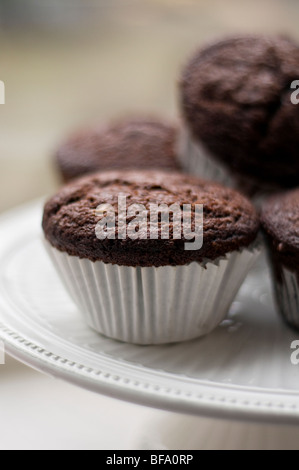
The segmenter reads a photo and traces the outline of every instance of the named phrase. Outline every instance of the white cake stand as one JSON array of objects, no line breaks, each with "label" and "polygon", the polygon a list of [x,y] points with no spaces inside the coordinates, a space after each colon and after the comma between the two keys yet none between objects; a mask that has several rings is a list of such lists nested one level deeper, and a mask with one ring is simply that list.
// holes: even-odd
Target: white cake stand
[{"label": "white cake stand", "polygon": [[269,274],[263,260],[250,274],[231,310],[230,317],[213,333],[205,338],[174,345],[146,347],[125,344],[102,337],[86,326],[79,312],[66,293],[45,252],[41,239],[42,201],[18,208],[0,217],[0,336],[8,353],[26,364],[46,373],[90,390],[116,398],[175,412],[218,418],[233,418],[247,421],[290,424],[299,422],[299,367],[291,364],[291,342],[297,339],[296,334],[286,328],[276,314],[271,296]]}]

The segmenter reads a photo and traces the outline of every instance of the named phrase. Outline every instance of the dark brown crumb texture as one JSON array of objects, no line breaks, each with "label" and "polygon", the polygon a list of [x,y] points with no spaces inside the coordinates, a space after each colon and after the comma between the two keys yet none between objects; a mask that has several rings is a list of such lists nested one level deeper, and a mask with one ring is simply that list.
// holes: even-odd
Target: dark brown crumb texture
[{"label": "dark brown crumb texture", "polygon": [[281,194],[276,195],[268,200],[263,206],[261,218],[263,230],[266,236],[270,253],[278,279],[281,280],[281,269],[283,265],[299,275],[299,189],[296,190]]},{"label": "dark brown crumb texture", "polygon": [[[68,254],[93,261],[101,260],[108,263],[131,266],[148,266],[183,265],[194,261],[213,260],[228,253],[248,246],[255,240],[259,227],[259,221],[255,210],[249,201],[239,193],[216,184],[176,173],[165,176],[165,173],[149,171],[143,172],[123,172],[113,171],[89,176],[65,186],[58,194],[49,200],[45,206],[43,221],[43,227],[47,240],[57,249]],[[194,204],[204,204],[204,241],[202,249],[195,251],[184,251],[185,239],[173,240],[174,221],[170,221],[170,240],[161,240],[161,223],[157,228],[157,239],[118,240],[116,230],[116,239],[99,240],[95,233],[96,224],[102,219],[94,210],[101,204],[112,204],[116,211],[116,225],[118,225],[117,207],[119,194],[127,195],[127,204],[143,204],[148,210],[151,203],[171,205],[175,203],[192,205],[192,225],[194,229]]]},{"label": "dark brown crumb texture", "polygon": [[237,175],[243,175],[259,185],[290,188],[298,185],[299,175],[299,107],[291,103],[291,83],[299,78],[299,46],[284,36],[241,36],[226,39],[199,50],[184,69],[180,85],[181,95],[181,105],[184,117],[194,137],[202,141],[216,158],[224,162]]}]

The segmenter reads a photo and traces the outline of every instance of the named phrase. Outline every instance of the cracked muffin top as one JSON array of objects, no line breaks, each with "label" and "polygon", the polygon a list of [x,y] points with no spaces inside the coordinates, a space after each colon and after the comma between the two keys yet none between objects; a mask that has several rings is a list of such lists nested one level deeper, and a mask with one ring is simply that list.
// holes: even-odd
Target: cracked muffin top
[{"label": "cracked muffin top", "polygon": [[287,188],[297,186],[299,174],[299,107],[291,103],[292,82],[299,79],[299,46],[291,40],[283,36],[241,36],[228,38],[210,45],[198,51],[184,69],[180,84],[182,111],[188,127],[195,139],[199,139],[212,152],[213,156],[229,166],[234,173],[250,178],[262,185]]},{"label": "cracked muffin top", "polygon": [[65,141],[57,151],[56,156],[57,165],[64,181],[66,182],[93,172],[118,169],[158,169],[168,171],[180,171],[180,166],[176,158],[176,147],[177,130],[176,126],[169,122],[152,118],[132,118],[118,121],[112,124],[92,127],[76,132]]},{"label": "cracked muffin top", "polygon": [[[237,192],[216,184],[178,173],[169,173],[165,178],[165,173],[154,171],[110,171],[91,175],[75,181],[61,189],[59,193],[47,202],[44,210],[43,227],[46,238],[52,246],[73,256],[107,263],[130,266],[149,266],[184,265],[194,261],[214,260],[219,257],[248,246],[255,240],[259,227],[259,220],[254,208],[246,198]],[[176,203],[181,210],[184,204],[189,204],[189,226],[185,232],[185,222],[180,211],[178,218],[170,214],[169,223],[170,235],[168,239],[162,239],[163,219],[159,217],[155,226],[151,226],[151,204],[163,204],[169,207]],[[112,207],[115,215],[115,232],[112,238],[99,239],[96,233],[96,228],[104,215],[98,211],[101,205],[107,213]],[[203,246],[195,250],[185,250],[185,241],[190,242],[190,229],[193,233],[199,228],[196,213],[196,205],[203,205]],[[145,222],[138,226],[139,237],[132,240],[127,231],[135,216],[128,211],[132,204],[143,205],[146,211]],[[125,214],[119,205],[119,196],[126,197]],[[177,232],[178,226],[181,239],[174,239],[173,234]]]}]

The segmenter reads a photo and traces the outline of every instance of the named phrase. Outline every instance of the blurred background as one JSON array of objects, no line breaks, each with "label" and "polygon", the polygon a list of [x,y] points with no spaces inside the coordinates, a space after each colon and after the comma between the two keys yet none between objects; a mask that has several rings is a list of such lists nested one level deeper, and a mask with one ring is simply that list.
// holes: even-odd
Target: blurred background
[{"label": "blurred background", "polygon": [[6,104],[0,106],[0,212],[22,202],[54,192],[58,183],[51,162],[51,156],[58,143],[72,130],[86,124],[137,111],[160,113],[173,117],[177,115],[177,82],[182,64],[194,49],[204,41],[223,34],[238,32],[277,32],[288,33],[299,40],[298,20],[299,16],[299,4],[298,0],[192,0],[0,0],[0,38],[1,50],[0,79],[6,84]]}]

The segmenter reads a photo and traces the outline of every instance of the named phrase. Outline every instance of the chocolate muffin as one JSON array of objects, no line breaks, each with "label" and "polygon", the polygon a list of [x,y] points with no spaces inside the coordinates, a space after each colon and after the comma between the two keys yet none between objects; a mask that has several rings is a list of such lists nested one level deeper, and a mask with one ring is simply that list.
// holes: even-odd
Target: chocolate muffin
[{"label": "chocolate muffin", "polygon": [[280,312],[287,323],[299,330],[299,189],[282,194],[275,195],[264,204],[261,217],[263,229],[266,237],[273,274],[273,279],[275,292]]},{"label": "chocolate muffin", "polygon": [[299,160],[297,154],[299,143],[299,108],[290,102],[293,91],[291,83],[299,78],[299,47],[294,41],[282,36],[259,36],[231,37],[209,45],[199,50],[192,58],[184,69],[180,84],[180,95],[181,107],[187,130],[183,140],[180,157],[185,169],[197,167],[197,171],[206,176],[220,178],[229,184],[233,183],[248,194],[262,190],[272,191],[278,188],[290,188],[298,185],[299,169]]},{"label": "chocolate muffin", "polygon": [[61,145],[56,154],[57,165],[62,178],[66,182],[93,172],[118,169],[158,169],[168,171],[180,171],[181,168],[176,156],[176,142],[178,128],[169,122],[157,119],[133,118],[116,122],[110,125],[100,125],[79,131],[71,136]]},{"label": "chocolate muffin", "polygon": [[71,294],[93,328],[109,337],[139,344],[153,344],[186,340],[206,334],[215,328],[224,318],[244,278],[258,254],[255,243],[259,227],[259,220],[254,208],[244,196],[220,185],[177,173],[169,173],[166,178],[164,172],[150,171],[111,171],[91,175],[76,181],[65,187],[45,205],[43,225],[47,246],[51,256]]}]

